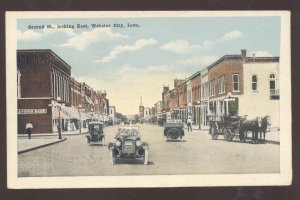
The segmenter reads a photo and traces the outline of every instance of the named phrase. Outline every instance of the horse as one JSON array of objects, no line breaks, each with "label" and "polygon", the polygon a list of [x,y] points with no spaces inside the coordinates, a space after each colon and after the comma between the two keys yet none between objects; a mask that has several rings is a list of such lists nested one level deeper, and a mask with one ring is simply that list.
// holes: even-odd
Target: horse
[{"label": "horse", "polygon": [[240,126],[239,133],[240,140],[241,142],[245,142],[246,140],[248,131],[251,131],[252,133],[252,143],[257,143],[258,141],[258,133],[260,129],[260,125],[261,119],[258,117],[252,120],[246,120],[242,121]]},{"label": "horse", "polygon": [[[271,125],[271,119],[269,115],[268,115],[264,117],[261,117],[261,125],[258,131],[259,131],[260,135],[260,141],[263,141],[264,143],[265,139],[265,135],[267,128],[267,127]],[[263,140],[262,138],[263,135]]]}]

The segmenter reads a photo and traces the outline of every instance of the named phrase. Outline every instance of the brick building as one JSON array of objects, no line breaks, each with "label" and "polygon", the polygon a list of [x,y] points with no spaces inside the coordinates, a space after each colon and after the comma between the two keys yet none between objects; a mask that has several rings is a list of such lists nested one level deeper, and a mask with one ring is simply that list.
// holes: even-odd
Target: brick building
[{"label": "brick building", "polygon": [[80,83],[71,77],[71,67],[50,49],[41,49],[37,50],[17,50],[17,90],[18,112],[18,133],[24,133],[26,123],[30,121],[33,125],[33,133],[43,133],[58,132],[57,128],[60,120],[62,130],[74,130],[78,129],[80,124],[82,125],[85,123],[79,123],[80,119],[84,121],[93,120],[100,120],[99,114],[102,114],[102,120],[107,121],[109,110],[109,102],[106,98],[106,92],[94,91],[91,87],[84,83]]},{"label": "brick building", "polygon": [[17,58],[18,88],[18,132],[23,134],[26,123],[30,121],[34,125],[33,133],[37,133],[52,132],[53,128],[53,118],[56,118],[54,110],[51,107],[47,106],[60,97],[62,102],[70,106],[70,93],[69,95],[70,83],[71,67],[53,52],[50,50],[17,50]]},{"label": "brick building", "polygon": [[[199,125],[199,127],[206,128],[208,127],[207,115],[247,115],[251,118],[252,117],[270,115],[274,121],[273,126],[279,128],[279,57],[255,57],[255,54],[251,57],[247,57],[245,49],[242,49],[240,55],[225,55],[207,67],[186,79],[182,80],[175,79],[174,84],[174,90],[164,86],[162,95],[163,109],[166,112],[167,116],[171,115],[171,118],[186,120],[189,115],[193,120],[193,125]],[[259,99],[259,105],[252,103]]]},{"label": "brick building", "polygon": [[[208,66],[209,92],[209,99],[210,97],[209,106],[209,112],[212,114],[221,115],[230,113],[233,114],[238,114],[238,104],[239,96],[243,94],[243,64],[246,60],[246,50],[242,50],[242,55],[226,55],[221,58],[215,62]],[[235,101],[224,101],[224,98],[228,96],[229,93],[232,98],[235,98]]]}]

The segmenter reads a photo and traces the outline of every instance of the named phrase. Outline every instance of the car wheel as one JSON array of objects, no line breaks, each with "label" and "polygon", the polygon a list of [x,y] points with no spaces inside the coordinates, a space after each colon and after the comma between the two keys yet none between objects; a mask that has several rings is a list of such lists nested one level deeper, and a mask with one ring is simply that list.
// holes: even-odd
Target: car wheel
[{"label": "car wheel", "polygon": [[144,153],[144,165],[147,165],[148,163],[148,151],[150,150],[146,149]]},{"label": "car wheel", "polygon": [[108,151],[110,152],[110,161],[113,166],[115,163],[115,159],[113,154],[113,150]]}]

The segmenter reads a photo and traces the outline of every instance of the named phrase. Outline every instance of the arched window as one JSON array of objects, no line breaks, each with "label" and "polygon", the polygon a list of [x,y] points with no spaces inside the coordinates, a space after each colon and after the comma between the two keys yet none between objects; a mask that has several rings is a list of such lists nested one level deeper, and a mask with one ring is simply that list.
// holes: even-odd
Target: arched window
[{"label": "arched window", "polygon": [[253,75],[252,76],[252,91],[257,91],[258,89],[258,78],[256,74],[255,74]]},{"label": "arched window", "polygon": [[276,93],[276,78],[275,74],[270,74],[269,78],[270,86],[270,93],[273,95],[277,94]]}]

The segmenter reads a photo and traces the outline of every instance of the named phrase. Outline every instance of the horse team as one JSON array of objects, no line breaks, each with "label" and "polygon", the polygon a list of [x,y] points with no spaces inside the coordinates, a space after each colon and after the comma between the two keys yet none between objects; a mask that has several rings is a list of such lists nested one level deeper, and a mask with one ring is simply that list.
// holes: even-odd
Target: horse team
[{"label": "horse team", "polygon": [[[265,134],[267,130],[268,126],[272,125],[271,124],[271,120],[269,115],[262,117],[256,117],[255,119],[249,120],[245,119],[241,121],[240,122],[239,133],[240,141],[245,142],[247,138],[247,134],[248,132],[252,132],[252,143],[256,144],[260,142],[264,143],[265,141]],[[259,134],[259,139],[258,136],[258,132]]]}]

